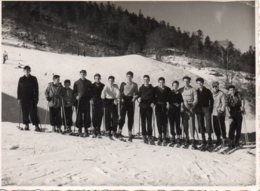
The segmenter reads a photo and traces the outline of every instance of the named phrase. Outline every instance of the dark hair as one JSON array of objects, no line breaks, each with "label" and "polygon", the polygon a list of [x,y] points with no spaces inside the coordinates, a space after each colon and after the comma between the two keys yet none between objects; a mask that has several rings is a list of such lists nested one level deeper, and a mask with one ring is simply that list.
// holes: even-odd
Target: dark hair
[{"label": "dark hair", "polygon": [[86,74],[87,73],[86,70],[81,70],[80,73],[82,73]]},{"label": "dark hair", "polygon": [[25,65],[23,69],[26,70],[31,71],[31,70],[30,66],[26,65],[26,67]]},{"label": "dark hair", "polygon": [[126,74],[126,75],[130,75],[132,78],[133,76],[134,75],[132,71],[128,71]]},{"label": "dark hair", "polygon": [[150,79],[150,76],[148,75],[144,75],[143,78],[146,78]]},{"label": "dark hair", "polygon": [[191,78],[188,76],[184,76],[183,79],[184,80],[185,79],[189,79],[187,80],[191,81]]},{"label": "dark hair", "polygon": [[94,75],[94,78],[97,77],[101,78],[101,75],[98,73]]},{"label": "dark hair", "polygon": [[159,77],[158,81],[164,81],[165,83],[165,78],[163,77]]},{"label": "dark hair", "polygon": [[229,85],[228,87],[228,91],[230,89],[235,89],[235,86],[233,85]]},{"label": "dark hair", "polygon": [[64,82],[64,85],[67,83],[71,84],[71,81],[68,79],[67,78]]},{"label": "dark hair", "polygon": [[115,80],[115,77],[114,76],[110,76],[109,75],[108,80],[110,79]]},{"label": "dark hair", "polygon": [[200,82],[204,83],[204,79],[200,77],[196,79],[196,82]]},{"label": "dark hair", "polygon": [[53,75],[53,80],[60,78],[60,76],[58,75]]},{"label": "dark hair", "polygon": [[179,85],[179,82],[177,81],[173,81],[172,84],[173,86],[174,83],[178,85]]}]

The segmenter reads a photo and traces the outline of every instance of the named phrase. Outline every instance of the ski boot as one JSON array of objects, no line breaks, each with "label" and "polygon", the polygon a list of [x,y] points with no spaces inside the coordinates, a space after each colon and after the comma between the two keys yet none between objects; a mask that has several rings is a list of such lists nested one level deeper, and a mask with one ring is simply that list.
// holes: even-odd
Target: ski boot
[{"label": "ski boot", "polygon": [[29,131],[30,129],[29,130],[29,126],[30,125],[26,124],[24,129],[25,131]]},{"label": "ski boot", "polygon": [[62,133],[62,130],[60,126],[58,126],[57,129],[57,133]]},{"label": "ski boot", "polygon": [[92,138],[97,138],[97,135],[94,133],[92,136]]},{"label": "ski boot", "polygon": [[169,146],[171,147],[175,147],[174,146],[176,142],[174,136],[171,140],[171,142]]},{"label": "ski boot", "polygon": [[196,143],[196,141],[194,139],[192,142],[192,148],[193,150],[197,150],[198,149]]},{"label": "ski boot", "polygon": [[148,140],[146,136],[143,136],[143,140],[145,144],[148,144]]},{"label": "ski boot", "polygon": [[41,130],[38,125],[35,125],[35,131],[37,132],[41,132]]},{"label": "ski boot", "polygon": [[52,132],[57,132],[57,131],[55,126],[52,126]]},{"label": "ski boot", "polygon": [[149,137],[148,139],[148,143],[151,145],[155,145],[153,138],[154,137]]},{"label": "ski boot", "polygon": [[129,132],[129,135],[128,142],[132,142],[133,137],[131,132]]},{"label": "ski boot", "polygon": [[160,136],[158,139],[157,145],[160,146],[162,145],[162,138]]},{"label": "ski boot", "polygon": [[212,152],[214,149],[214,145],[213,147],[212,140],[210,138],[208,141],[207,147],[207,151]]},{"label": "ski boot", "polygon": [[176,147],[179,148],[181,147],[181,142],[180,138],[177,138],[176,143]]},{"label": "ski boot", "polygon": [[190,144],[189,140],[187,138],[186,140],[183,147],[184,149],[188,149]]},{"label": "ski boot", "polygon": [[166,138],[164,138],[162,144],[163,146],[167,146],[167,142]]},{"label": "ski boot", "polygon": [[202,145],[199,149],[199,150],[204,152],[205,151],[207,150],[207,145],[206,140],[202,140]]}]

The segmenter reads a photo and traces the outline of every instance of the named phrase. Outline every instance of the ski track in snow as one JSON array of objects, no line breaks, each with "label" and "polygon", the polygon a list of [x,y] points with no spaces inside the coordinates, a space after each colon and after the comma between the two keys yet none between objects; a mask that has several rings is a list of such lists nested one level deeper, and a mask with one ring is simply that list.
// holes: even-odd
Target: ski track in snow
[{"label": "ski track in snow", "polygon": [[[215,153],[202,152],[169,147],[145,145],[141,140],[135,140],[131,143],[119,141],[111,141],[107,138],[97,139],[76,137],[50,133],[43,133],[20,131],[16,128],[17,123],[2,122],[2,185],[36,186],[43,185],[54,186],[88,186],[92,185],[101,186],[166,186],[223,185],[251,185],[255,183],[255,150],[239,150],[230,155],[222,155]],[[137,55],[99,58],[65,55],[8,46],[2,46],[8,53],[9,59],[6,64],[2,66],[2,91],[6,94],[15,98],[18,80],[23,74],[22,70],[17,68],[18,64],[28,65],[32,66],[32,74],[37,76],[39,84],[40,96],[39,107],[45,109],[47,104],[44,95],[44,91],[54,72],[61,75],[61,80],[71,79],[72,83],[79,78],[79,72],[82,68],[87,70],[89,79],[92,80],[95,73],[100,73],[105,84],[109,75],[115,75],[118,86],[124,80],[126,71],[132,70],[135,74],[134,79],[140,86],[143,74],[149,74],[153,85],[157,84],[158,77],[165,76],[167,86],[174,80],[180,80],[180,86],[184,85],[181,80],[184,75],[191,75],[193,85],[197,75],[175,66],[165,65],[157,61]],[[135,115],[135,132],[138,132],[139,109],[136,104]],[[254,120],[248,121],[248,131],[255,131]],[[123,133],[127,135],[127,128],[125,124]]]},{"label": "ski track in snow", "polygon": [[[86,186],[94,185],[99,186],[117,186],[121,185],[126,186],[142,185],[147,186],[161,186],[165,185],[169,186],[220,185],[249,185],[254,184],[255,180],[255,156],[248,154],[246,149],[239,150],[230,155],[223,155],[216,153],[203,152],[194,150],[159,146],[154,146],[143,144],[141,140],[134,139],[132,143],[116,140],[112,142],[106,136],[101,139],[85,138],[66,136],[54,133],[37,133],[33,131],[26,132],[18,130],[15,123],[3,122],[2,126],[3,174],[2,183],[5,185],[13,184],[23,186],[34,186],[39,185],[62,186],[66,185],[75,186],[77,185]],[[12,150],[9,149],[15,145],[19,145],[19,148]]]}]

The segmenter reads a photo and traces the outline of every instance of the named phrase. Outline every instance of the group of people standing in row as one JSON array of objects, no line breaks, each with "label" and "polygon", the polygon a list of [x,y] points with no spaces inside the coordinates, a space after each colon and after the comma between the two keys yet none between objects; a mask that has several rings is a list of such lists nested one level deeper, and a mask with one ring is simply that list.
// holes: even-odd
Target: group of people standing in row
[{"label": "group of people standing in row", "polygon": [[[141,132],[144,142],[150,144],[154,144],[153,133],[153,119],[156,119],[158,131],[158,145],[167,143],[168,130],[167,130],[169,121],[171,140],[171,144],[183,144],[187,146],[191,144],[193,148],[196,148],[196,134],[201,133],[202,143],[205,147],[212,144],[212,134],[214,133],[217,139],[216,146],[226,142],[227,139],[225,121],[226,116],[230,119],[229,138],[231,147],[239,146],[245,102],[243,98],[233,85],[228,86],[228,95],[220,90],[218,82],[212,82],[212,91],[204,86],[204,78],[197,78],[196,81],[198,88],[196,89],[190,85],[191,79],[188,75],[183,77],[184,87],[179,88],[179,81],[173,81],[171,89],[165,85],[165,78],[161,77],[158,80],[158,85],[155,87],[150,84],[150,79],[149,75],[143,75],[143,83],[140,88],[133,80],[134,74],[130,71],[126,73],[126,82],[121,83],[120,88],[116,85],[114,76],[109,76],[107,85],[101,84],[101,74],[94,74],[94,83],[86,79],[87,73],[85,70],[80,70],[80,79],[75,82],[72,90],[70,80],[65,80],[62,86],[59,75],[53,75],[53,81],[49,83],[45,91],[45,95],[49,107],[50,123],[54,132],[62,132],[61,126],[64,125],[65,132],[70,133],[73,125],[72,117],[75,107],[76,117],[76,125],[80,136],[89,136],[89,129],[92,125],[94,129],[93,137],[101,137],[101,124],[104,119],[106,133],[110,138],[114,137],[118,138],[122,137],[122,129],[125,123],[126,114],[128,118],[128,130],[129,136],[128,140],[132,141],[133,136],[132,131],[134,123],[135,101],[139,103],[140,110],[139,117],[141,121]],[[25,130],[29,130],[30,117],[36,131],[40,131],[39,124],[39,118],[37,114],[37,107],[39,96],[37,78],[30,74],[31,70],[30,66],[25,66],[24,71],[25,75],[20,78],[18,84],[18,100],[21,106],[25,126]],[[195,120],[196,116],[198,123],[198,132],[195,124]]]}]

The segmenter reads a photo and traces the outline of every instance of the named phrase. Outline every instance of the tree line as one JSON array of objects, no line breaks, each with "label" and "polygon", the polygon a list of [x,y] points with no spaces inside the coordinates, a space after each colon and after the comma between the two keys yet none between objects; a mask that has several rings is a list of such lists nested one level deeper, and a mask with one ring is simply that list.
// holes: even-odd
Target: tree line
[{"label": "tree line", "polygon": [[223,47],[219,41],[212,41],[209,36],[204,34],[200,29],[194,32],[182,31],[180,27],[172,26],[165,21],[159,21],[149,16],[145,17],[140,9],[139,14],[131,13],[127,10],[110,2],[16,2],[8,2],[6,1],[2,3],[2,13],[3,19],[7,18],[11,18],[15,20],[19,27],[24,28],[29,34],[27,38],[40,44],[45,42],[49,47],[62,52],[75,53],[82,55],[100,56],[113,55],[122,55],[132,53],[142,53],[146,50],[151,49],[158,50],[171,47],[181,50],[188,56],[202,59],[206,59],[218,63],[219,67],[235,70],[240,70],[252,73],[255,73],[255,48],[250,46],[248,51],[243,53],[235,47],[233,43],[229,40],[227,46]]}]

